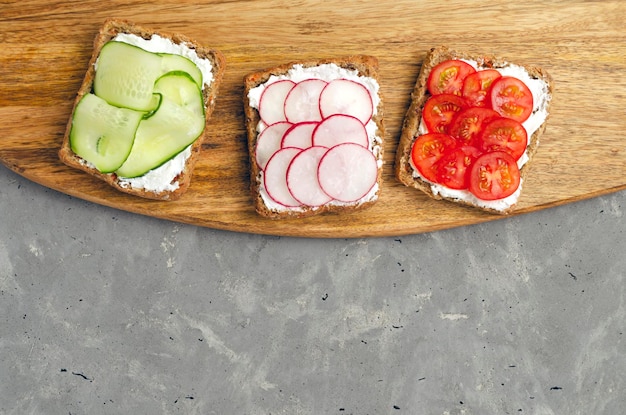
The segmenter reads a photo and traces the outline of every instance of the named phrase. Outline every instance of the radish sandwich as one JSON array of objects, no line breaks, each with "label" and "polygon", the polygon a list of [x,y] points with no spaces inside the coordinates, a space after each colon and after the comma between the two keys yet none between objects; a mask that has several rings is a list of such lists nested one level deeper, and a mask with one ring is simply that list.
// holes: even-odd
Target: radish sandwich
[{"label": "radish sandwich", "polygon": [[359,55],[342,59],[291,63],[247,75],[244,79],[244,102],[251,173],[251,189],[256,210],[260,215],[271,218],[304,217],[329,211],[342,212],[369,207],[377,201],[380,192],[383,160],[383,139],[384,133],[382,104],[377,73],[378,63],[375,57]]}]

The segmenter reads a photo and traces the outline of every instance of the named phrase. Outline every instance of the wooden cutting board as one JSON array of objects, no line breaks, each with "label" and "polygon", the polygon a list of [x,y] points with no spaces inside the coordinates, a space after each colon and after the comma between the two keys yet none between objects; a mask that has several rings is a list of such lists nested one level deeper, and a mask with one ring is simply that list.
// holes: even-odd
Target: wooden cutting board
[{"label": "wooden cutting board", "polygon": [[[89,201],[132,212],[207,227],[252,233],[312,237],[347,237],[392,236],[430,231],[494,220],[502,217],[434,200],[396,183],[393,174],[395,149],[411,91],[427,49],[442,44],[455,49],[496,54],[515,62],[544,66],[556,81],[551,116],[514,215],[626,189],[626,35],[624,31],[626,1],[523,2],[450,0],[445,2],[384,0],[368,1],[210,1],[190,3],[178,0],[155,2],[112,1],[52,2],[38,0],[1,3],[0,20],[0,159],[8,168],[37,183]],[[154,202],[119,193],[98,180],[60,164],[57,154],[73,100],[84,75],[94,36],[105,18],[124,18],[158,30],[184,33],[206,46],[222,50],[229,63],[209,132],[208,142],[204,147],[189,191],[177,202]],[[332,214],[297,220],[267,220],[255,214],[248,191],[249,179],[242,107],[242,77],[250,72],[298,59],[342,56],[356,53],[378,56],[386,120],[384,187],[378,203],[369,210],[341,215]]]}]

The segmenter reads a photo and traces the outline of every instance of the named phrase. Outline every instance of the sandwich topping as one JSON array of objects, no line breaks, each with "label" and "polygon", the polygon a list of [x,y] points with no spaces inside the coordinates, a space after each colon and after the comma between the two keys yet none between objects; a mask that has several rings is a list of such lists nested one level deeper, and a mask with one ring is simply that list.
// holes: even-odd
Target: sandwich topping
[{"label": "sandwich topping", "polygon": [[250,105],[258,110],[260,118],[257,128],[258,134],[254,156],[259,169],[260,193],[267,207],[275,211],[314,209],[324,205],[352,205],[374,200],[378,191],[378,171],[381,165],[382,139],[373,119],[380,101],[378,93],[379,86],[375,79],[358,75],[357,70],[348,70],[333,64],[323,64],[313,67],[293,66],[286,75],[277,76],[273,75],[264,83],[250,90],[248,96]]},{"label": "sandwich topping", "polygon": [[467,201],[479,206],[502,211],[516,202],[521,191],[520,169],[528,160],[527,148],[533,134],[547,118],[547,106],[550,96],[547,83],[540,79],[531,77],[523,67],[511,64],[498,68],[483,67],[477,61],[461,60],[447,60],[437,65],[432,69],[426,84],[430,95],[423,107],[419,130],[412,147],[411,159],[414,175],[430,183],[433,193],[453,199]]},{"label": "sandwich topping", "polygon": [[179,182],[173,180],[183,171],[192,144],[203,132],[205,125],[205,112],[202,89],[212,81],[211,64],[208,59],[199,59],[194,49],[154,34],[149,40],[130,34],[120,34],[103,46],[95,66],[95,76],[92,91],[81,98],[73,115],[70,136],[71,149],[89,164],[101,172],[117,174],[121,186],[145,189],[156,192],[176,190]]}]

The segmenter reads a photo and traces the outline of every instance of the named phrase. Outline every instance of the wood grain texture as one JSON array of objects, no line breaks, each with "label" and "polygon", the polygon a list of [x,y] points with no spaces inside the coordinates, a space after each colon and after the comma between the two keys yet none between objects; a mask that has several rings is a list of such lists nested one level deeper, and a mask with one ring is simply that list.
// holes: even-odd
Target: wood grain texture
[{"label": "wood grain texture", "polygon": [[[358,237],[398,235],[424,232],[499,219],[496,215],[433,200],[394,181],[393,164],[402,122],[425,51],[434,46],[445,45],[455,49],[496,54],[517,63],[543,66],[555,80],[555,92],[548,127],[543,136],[515,214],[524,213],[621,190],[626,188],[626,35],[623,29],[626,1],[534,1],[518,2],[430,1],[228,1],[182,2],[109,1],[59,2],[33,1],[2,2],[0,10],[0,156],[3,165],[33,181],[85,200],[133,212],[213,228],[264,234],[312,237]],[[105,18],[124,18],[157,30],[183,33],[204,45],[222,50],[229,62],[207,138],[189,190],[178,202],[149,201],[117,192],[104,183],[61,164],[56,157],[74,97],[85,72],[95,34]],[[254,211],[249,192],[248,162],[242,104],[243,75],[292,60],[363,54],[378,56],[386,121],[384,182],[380,200],[373,208],[360,212],[281,221],[260,218]]]}]

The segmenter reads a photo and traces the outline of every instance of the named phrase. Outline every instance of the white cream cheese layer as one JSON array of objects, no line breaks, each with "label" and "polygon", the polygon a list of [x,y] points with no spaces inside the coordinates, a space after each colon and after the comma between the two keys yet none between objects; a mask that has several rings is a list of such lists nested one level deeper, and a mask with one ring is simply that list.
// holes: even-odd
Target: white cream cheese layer
[{"label": "white cream cheese layer", "polygon": [[[373,106],[373,118],[377,113],[377,108],[380,103],[379,86],[378,82],[373,78],[359,75],[357,70],[349,70],[332,63],[309,67],[301,65],[295,65],[284,75],[271,75],[268,81],[250,90],[248,96],[250,106],[258,110],[260,98],[263,92],[268,85],[281,80],[290,80],[296,83],[308,79],[319,79],[329,82],[336,79],[345,79],[357,82],[362,85],[369,91]],[[382,139],[378,134],[378,130],[375,122],[371,119],[366,125],[370,149],[376,157],[380,168],[382,165]],[[286,207],[277,203],[270,198],[265,189],[262,171],[259,178],[261,184],[260,193],[267,207],[274,211],[296,211],[305,209]],[[335,206],[358,205],[376,199],[379,186],[377,182],[364,197],[355,202],[348,203],[334,200],[326,204]],[[257,126],[257,131],[259,135],[267,126],[261,120]]]},{"label": "white cream cheese layer", "polygon": [[[522,123],[527,133],[528,139],[528,143],[530,143],[532,134],[536,132],[545,121],[548,115],[548,105],[551,98],[548,85],[544,80],[531,77],[529,73],[522,67],[514,64],[507,64],[506,66],[498,68],[492,68],[497,70],[504,76],[511,76],[519,79],[525,83],[529,88],[533,96],[533,111],[527,120]],[[511,195],[503,199],[490,201],[479,199],[467,190],[463,190],[451,189],[436,183],[432,183],[423,177],[412,163],[414,177],[419,177],[430,184],[433,193],[438,194],[444,197],[468,202],[481,207],[502,211],[507,209],[516,203],[521,193],[522,185],[521,181],[517,190]],[[526,150],[517,163],[520,169],[530,159]],[[422,135],[428,133],[422,116],[417,134]],[[463,60],[471,65],[477,70],[484,70],[489,68],[480,67],[476,61],[470,60]]]},{"label": "white cream cheese layer", "polygon": [[[125,178],[119,177],[119,182],[121,186],[129,188],[139,188],[156,192],[173,191],[179,188],[178,181],[171,182],[185,169],[185,164],[191,153],[191,145],[167,162],[157,168],[150,171],[141,177],[133,178]],[[184,44],[177,44],[168,39],[155,34],[148,40],[132,34],[120,33],[113,40],[130,44],[141,48],[149,52],[156,53],[165,53],[181,55],[191,60],[201,71],[203,78],[203,87],[210,84],[213,79],[212,65],[210,60],[198,57],[195,49],[191,48]]]},{"label": "white cream cheese layer", "polygon": [[178,181],[172,182],[174,178],[180,174],[185,169],[185,164],[191,153],[191,146],[188,146],[176,156],[157,168],[150,171],[140,177],[132,178],[127,178],[119,177],[118,179],[121,186],[124,187],[141,188],[157,192],[168,191],[173,191],[178,189],[179,185]]}]

